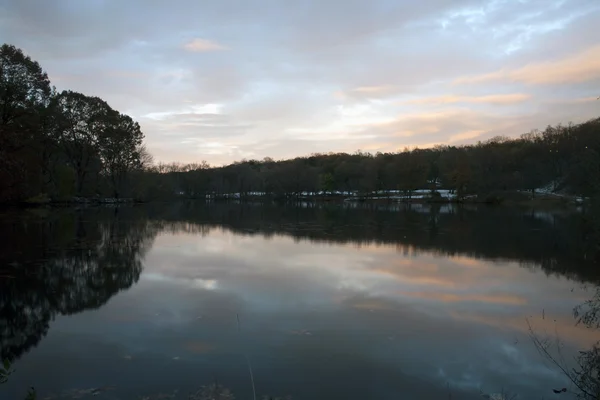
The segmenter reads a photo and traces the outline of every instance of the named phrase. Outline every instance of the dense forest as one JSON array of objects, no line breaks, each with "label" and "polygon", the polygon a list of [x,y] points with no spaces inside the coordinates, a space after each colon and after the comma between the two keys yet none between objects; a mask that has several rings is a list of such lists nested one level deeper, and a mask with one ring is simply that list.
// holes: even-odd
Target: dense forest
[{"label": "dense forest", "polygon": [[553,126],[523,134],[516,138],[498,137],[472,145],[448,146],[372,154],[358,151],[354,154],[337,153],[319,154],[278,161],[267,157],[261,160],[243,160],[226,166],[212,167],[204,161],[194,164],[154,164],[143,143],[144,136],[137,122],[112,108],[100,98],[69,91],[58,92],[51,84],[41,66],[15,47],[5,44],[0,49],[0,202],[41,201],[107,197],[143,200],[168,199],[179,197],[192,198],[247,197],[259,195],[296,198],[307,193],[353,193],[367,196],[398,191],[410,199],[415,190],[451,190],[458,200],[476,196],[480,199],[496,199],[510,192],[527,191],[534,197],[537,189],[592,197],[600,191],[600,118],[577,124]]}]

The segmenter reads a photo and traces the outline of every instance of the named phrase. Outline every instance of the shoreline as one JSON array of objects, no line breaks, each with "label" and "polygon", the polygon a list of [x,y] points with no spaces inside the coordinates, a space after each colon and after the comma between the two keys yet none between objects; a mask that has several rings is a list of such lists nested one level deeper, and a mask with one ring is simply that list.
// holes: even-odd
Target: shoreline
[{"label": "shoreline", "polygon": [[45,199],[41,201],[25,201],[10,203],[0,203],[0,207],[5,208],[9,207],[26,208],[94,206],[111,206],[168,203],[174,203],[184,201],[211,203],[260,202],[290,203],[303,202],[327,204],[403,204],[419,204],[442,205],[447,204],[458,205],[519,206],[561,208],[568,208],[586,205],[587,201],[575,196],[539,195],[533,198],[517,198],[490,196],[483,197],[471,196],[460,200],[455,198],[441,197],[425,197],[421,196],[410,198],[405,198],[397,196],[350,197],[342,195],[324,196],[287,196],[247,195],[249,196],[233,197],[223,196],[210,198],[188,197],[181,197],[166,199],[147,199],[143,200],[130,198],[88,198],[80,197],[59,200]]},{"label": "shoreline", "polygon": [[184,201],[211,203],[239,202],[290,203],[300,202],[342,204],[352,203],[369,204],[448,204],[459,205],[463,204],[497,206],[516,206],[550,208],[568,208],[585,206],[590,203],[591,199],[577,195],[546,192],[540,192],[533,194],[529,191],[499,191],[486,194],[470,194],[458,199],[453,191],[447,190],[438,190],[433,193],[429,190],[415,190],[410,196],[405,195],[399,191],[385,191],[375,192],[368,195],[362,195],[355,192],[305,192],[290,194],[269,194],[262,192],[211,194],[206,194],[198,196],[186,196],[182,194],[161,198],[146,198],[86,197],[78,196],[69,198],[57,199],[50,198],[44,194],[37,195],[26,200],[7,202],[0,202],[0,208],[14,207],[19,208],[98,206],[113,206],[158,203],[174,203]]}]

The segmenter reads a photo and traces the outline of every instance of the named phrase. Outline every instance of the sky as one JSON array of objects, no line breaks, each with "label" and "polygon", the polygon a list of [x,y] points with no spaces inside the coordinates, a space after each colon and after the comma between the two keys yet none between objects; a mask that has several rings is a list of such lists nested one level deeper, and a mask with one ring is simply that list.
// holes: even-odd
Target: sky
[{"label": "sky", "polygon": [[58,90],[69,89],[100,97],[116,109],[137,119],[144,131],[148,148],[157,162],[207,162],[216,166],[243,159],[288,158],[316,153],[366,151],[376,153],[443,144],[468,144],[500,135],[515,137],[550,124],[580,122],[600,116],[600,24],[600,2],[596,0],[317,0],[292,1],[274,0],[85,0],[0,0],[0,41],[16,45],[41,64]]}]

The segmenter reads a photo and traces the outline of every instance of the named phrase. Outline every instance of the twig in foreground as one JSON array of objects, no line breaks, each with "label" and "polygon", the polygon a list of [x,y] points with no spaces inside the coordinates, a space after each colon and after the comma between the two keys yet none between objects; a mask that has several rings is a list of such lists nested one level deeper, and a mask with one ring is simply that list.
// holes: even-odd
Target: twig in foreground
[{"label": "twig in foreground", "polygon": [[[256,393],[255,386],[251,364],[248,356],[244,351],[244,354],[248,367],[251,379],[253,394],[253,396],[254,400],[256,400]],[[238,330],[241,335],[241,326],[239,316],[236,312],[236,316],[238,325]]]}]

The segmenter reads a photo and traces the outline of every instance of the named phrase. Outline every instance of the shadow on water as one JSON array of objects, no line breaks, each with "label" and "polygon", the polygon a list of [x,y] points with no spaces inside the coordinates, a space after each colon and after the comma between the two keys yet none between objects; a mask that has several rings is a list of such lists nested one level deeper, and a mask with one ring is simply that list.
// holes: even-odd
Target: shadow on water
[{"label": "shadow on water", "polygon": [[62,210],[54,210],[41,214],[26,214],[18,217],[5,215],[0,220],[0,310],[0,359],[15,360],[32,348],[46,335],[50,321],[58,315],[67,315],[101,307],[115,294],[132,286],[140,277],[144,253],[151,247],[153,238],[157,231],[148,220],[130,215],[132,210],[120,210],[116,209],[96,209],[85,213]]},{"label": "shadow on water", "polygon": [[[597,329],[599,324],[600,296],[597,286],[600,281],[600,270],[597,263],[600,225],[594,215],[501,208],[470,208],[447,206],[422,206],[316,205],[310,204],[271,206],[248,204],[221,204],[175,203],[116,208],[64,209],[0,214],[0,358],[15,360],[34,348],[48,332],[49,324],[56,316],[73,314],[103,306],[111,297],[135,284],[142,273],[144,256],[159,233],[188,233],[205,236],[216,230],[228,230],[238,235],[261,236],[267,239],[279,236],[293,237],[296,241],[364,245],[394,245],[400,254],[427,253],[446,256],[459,255],[494,261],[518,261],[523,268],[543,270],[547,275],[563,276],[587,285],[596,292],[590,301],[577,309],[576,316],[581,323]],[[581,352],[578,382],[588,388],[597,383],[600,356],[597,344],[592,350]]]}]

